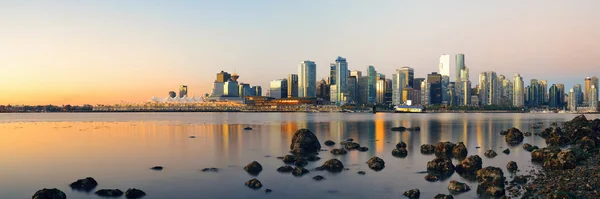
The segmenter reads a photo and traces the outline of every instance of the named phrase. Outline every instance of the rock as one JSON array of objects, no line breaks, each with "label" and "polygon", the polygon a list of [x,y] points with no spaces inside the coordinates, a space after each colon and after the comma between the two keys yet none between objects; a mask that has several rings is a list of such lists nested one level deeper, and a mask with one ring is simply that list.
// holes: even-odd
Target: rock
[{"label": "rock", "polygon": [[295,166],[302,167],[306,166],[308,164],[307,160],[306,160],[303,158],[298,158],[294,163]]},{"label": "rock", "polygon": [[574,152],[569,149],[568,149],[560,151],[554,159],[554,157],[544,160],[543,168],[553,170],[556,169],[570,169],[575,168],[576,164],[576,158]]},{"label": "rock", "polygon": [[314,176],[313,179],[313,180],[320,181],[326,178],[322,177],[324,176],[316,175],[318,176]]},{"label": "rock", "polygon": [[355,141],[352,139],[354,138],[347,138],[346,141],[351,142]]},{"label": "rock", "polygon": [[67,197],[65,193],[60,190],[55,188],[51,189],[47,189],[43,188],[45,189],[39,190],[32,196],[32,199],[66,199]]},{"label": "rock", "polygon": [[405,191],[403,195],[409,198],[410,199],[416,199],[420,197],[420,190],[418,189],[413,189],[411,190]]},{"label": "rock", "polygon": [[270,189],[265,189],[265,193],[271,193],[273,191]]},{"label": "rock", "polygon": [[462,160],[460,164],[456,166],[456,170],[459,172],[474,172],[482,168],[482,160],[480,156],[476,155],[472,155],[463,160]]},{"label": "rock", "polygon": [[426,178],[424,179],[430,182],[434,182],[439,180],[441,178],[438,175],[434,174],[429,174],[427,175],[423,178]]},{"label": "rock", "polygon": [[509,153],[510,155],[510,151],[507,147],[504,151],[503,149],[503,153],[508,155]]},{"label": "rock", "polygon": [[531,153],[532,161],[541,162],[547,159],[555,157],[560,151],[560,149],[556,148],[543,148],[541,149],[537,149],[532,151]]},{"label": "rock", "polygon": [[315,168],[318,170],[326,170],[332,172],[341,172],[344,168],[344,164],[343,166],[342,162],[337,159],[329,159],[331,160],[327,160],[322,166]]},{"label": "rock", "polygon": [[448,186],[448,190],[452,192],[459,193],[466,192],[470,190],[470,188],[467,184],[459,182],[455,180],[451,180]]},{"label": "rock", "polygon": [[244,130],[254,130],[250,127],[245,127]]},{"label": "rock", "polygon": [[357,173],[360,175],[364,175],[367,174],[363,171],[358,171]]},{"label": "rock", "polygon": [[512,183],[520,184],[524,184],[527,183],[527,177],[526,177],[522,175],[517,175],[519,176],[515,176],[511,182]]},{"label": "rock", "polygon": [[192,139],[197,137],[193,136],[189,136],[189,138],[190,138]]},{"label": "rock", "polygon": [[595,148],[596,146],[596,142],[588,137],[589,136],[584,136],[579,142],[579,147],[584,150],[587,151],[589,151]]},{"label": "rock", "polygon": [[140,198],[146,195],[147,194],[143,191],[138,189],[133,188],[129,188],[125,193],[125,197],[129,199],[135,199]]},{"label": "rock", "polygon": [[397,148],[392,150],[392,155],[396,157],[406,157],[408,152],[406,149],[407,148],[401,148],[399,149]]},{"label": "rock", "polygon": [[435,147],[433,145],[429,144],[423,144],[420,149],[422,154],[433,154],[434,152]]},{"label": "rock", "polygon": [[524,136],[528,136],[526,137],[532,136],[532,133],[530,132],[526,132],[525,131]]},{"label": "rock", "polygon": [[552,136],[546,139],[546,144],[550,146],[554,146],[558,147],[566,145],[572,141],[568,138],[564,136],[560,135],[555,135],[557,136]]},{"label": "rock", "polygon": [[396,145],[396,149],[405,148],[407,147],[406,143],[402,141],[398,142]]},{"label": "rock", "polygon": [[510,172],[514,172],[518,170],[518,167],[516,162],[512,161],[511,161],[507,163],[507,167],[506,165],[508,171]]},{"label": "rock", "polygon": [[452,152],[455,145],[456,144],[454,144],[450,142],[439,142],[435,145],[434,152],[437,158],[438,157],[452,157]]},{"label": "rock", "polygon": [[363,152],[365,152],[369,150],[369,148],[365,147],[362,147],[358,148],[358,151]]},{"label": "rock", "polygon": [[385,167],[385,163],[384,160],[378,157],[373,157],[366,162],[371,169],[376,171],[380,171],[381,170]]},{"label": "rock", "polygon": [[321,158],[313,154],[306,157],[307,162],[308,161],[312,161],[311,162],[320,160]]},{"label": "rock", "polygon": [[438,194],[433,198],[436,199],[453,199],[453,196],[451,195],[442,194]]},{"label": "rock", "polygon": [[561,191],[557,191],[553,193],[552,193],[550,198],[557,199],[576,199],[578,198],[574,193]]},{"label": "rock", "polygon": [[282,160],[283,160],[283,162],[287,164],[291,164],[295,162],[296,160],[296,156],[291,155],[287,155],[285,156],[284,156]]},{"label": "rock", "polygon": [[522,142],[524,138],[523,134],[519,129],[512,127],[514,128],[510,128],[505,136],[505,139],[507,143],[512,144],[518,144]]},{"label": "rock", "polygon": [[354,150],[360,148],[360,144],[353,142],[351,142],[349,143],[345,145],[344,145],[346,149],[350,150]]},{"label": "rock", "polygon": [[92,177],[88,177],[84,179],[79,179],[76,181],[70,184],[70,187],[73,189],[82,191],[86,191],[88,192],[92,190],[98,185],[97,181],[93,178]]},{"label": "rock", "polygon": [[478,192],[480,193],[484,192],[492,196],[500,196],[504,195],[504,184],[505,178],[502,169],[495,167],[486,167],[476,171],[476,178],[479,184],[478,187]]},{"label": "rock", "polygon": [[495,151],[491,150],[487,150],[484,154],[484,155],[489,158],[493,158],[498,155],[497,154]]},{"label": "rock", "polygon": [[248,164],[248,165],[244,167],[244,170],[253,175],[257,175],[258,174],[262,171],[262,166],[256,161],[254,161]]},{"label": "rock", "polygon": [[523,149],[527,151],[528,151],[534,146],[530,145],[532,144],[527,143],[523,144]]},{"label": "rock", "polygon": [[404,131],[407,129],[404,127],[400,126],[398,127],[393,127],[389,130],[394,131]]},{"label": "rock", "polygon": [[204,172],[218,172],[218,168],[205,168],[200,171]]},{"label": "rock", "polygon": [[332,140],[328,140],[324,142],[324,145],[328,146],[332,146],[335,145],[335,142],[331,141]]},{"label": "rock", "polygon": [[455,145],[452,151],[452,153],[455,159],[456,158],[461,159],[466,157],[468,153],[467,148],[464,144],[463,142],[460,142],[456,145]]},{"label": "rock", "polygon": [[342,148],[343,149],[334,149],[329,152],[333,154],[336,155],[343,155],[347,154],[347,151],[346,150]]},{"label": "rock", "polygon": [[453,172],[455,168],[455,167],[450,159],[445,157],[438,157],[427,163],[427,170],[436,172],[443,173]]},{"label": "rock", "polygon": [[569,150],[571,150],[575,156],[575,158],[577,162],[587,159],[590,155],[591,154],[579,148],[569,148]]},{"label": "rock", "polygon": [[163,168],[162,166],[161,166],[155,166],[150,169],[155,170],[159,171],[164,169]]},{"label": "rock", "polygon": [[505,194],[505,190],[502,188],[498,186],[493,186],[485,189],[485,191],[488,195],[497,197],[504,196]]},{"label": "rock", "polygon": [[289,166],[285,165],[287,166],[282,166],[277,169],[277,171],[283,173],[287,173],[292,172],[293,168],[294,167]]},{"label": "rock", "polygon": [[255,178],[253,179],[252,179],[246,182],[245,185],[250,188],[255,189],[259,189],[263,186],[261,182]]},{"label": "rock", "polygon": [[306,129],[298,129],[293,136],[291,145],[290,146],[292,153],[301,154],[308,154],[318,152],[321,148],[320,142],[319,142],[317,138],[310,130]]},{"label": "rock", "polygon": [[95,194],[101,197],[120,197],[125,193],[118,189],[102,189],[97,191],[96,190]]},{"label": "rock", "polygon": [[310,172],[308,170],[301,167],[295,167],[292,172],[292,175],[299,177],[304,175]]}]

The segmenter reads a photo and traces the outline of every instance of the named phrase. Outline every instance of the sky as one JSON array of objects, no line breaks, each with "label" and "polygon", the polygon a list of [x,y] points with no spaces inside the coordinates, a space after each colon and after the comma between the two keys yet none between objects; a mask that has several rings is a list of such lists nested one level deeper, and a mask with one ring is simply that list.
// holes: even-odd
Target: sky
[{"label": "sky", "polygon": [[297,73],[299,63],[304,60],[316,61],[318,79],[327,77],[330,63],[340,56],[347,58],[349,69],[365,71],[369,65],[375,66],[376,70],[390,78],[397,68],[408,66],[415,69],[416,78],[438,70],[439,55],[451,54],[451,81],[455,75],[454,54],[463,52],[473,85],[478,84],[478,73],[485,71],[495,71],[512,79],[515,73],[521,73],[527,85],[531,78],[548,80],[549,84],[562,83],[568,88],[583,81],[586,76],[600,76],[600,43],[598,39],[600,32],[600,1],[594,0],[565,1],[561,0],[515,0],[493,1],[463,0],[448,1],[356,0],[310,0],[296,1],[262,0],[185,1],[131,0],[69,0],[41,1],[0,0],[0,94],[0,104],[80,104],[111,104],[123,102],[144,102],[155,96],[165,98],[170,90],[177,90],[180,84],[189,85],[189,94],[199,96],[210,92],[217,73],[222,70],[239,73],[241,82],[262,86],[265,94],[270,80],[285,78],[288,74]]}]

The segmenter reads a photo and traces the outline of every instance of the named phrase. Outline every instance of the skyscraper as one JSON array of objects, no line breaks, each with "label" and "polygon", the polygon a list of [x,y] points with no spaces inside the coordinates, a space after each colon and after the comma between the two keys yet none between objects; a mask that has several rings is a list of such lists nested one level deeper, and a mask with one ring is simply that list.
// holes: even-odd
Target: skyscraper
[{"label": "skyscraper", "polygon": [[589,103],[589,95],[592,83],[590,77],[586,77],[584,81],[584,85],[583,98],[583,102],[585,103]]},{"label": "skyscraper", "polygon": [[371,104],[376,103],[376,89],[377,73],[374,67],[374,66],[369,65],[367,70],[368,82],[368,103]]},{"label": "skyscraper", "polygon": [[361,77],[362,76],[362,72],[357,70],[354,70],[350,72],[350,76],[355,76],[357,79]]},{"label": "skyscraper", "polygon": [[[407,87],[411,87],[411,89],[414,85],[415,87],[414,82],[414,69],[410,67],[406,66],[399,69],[402,74],[403,72],[405,79],[405,86]],[[419,86],[417,85],[417,87],[421,87]]]},{"label": "skyscraper", "polygon": [[330,71],[328,79],[328,84],[331,85],[335,85],[336,83],[336,65],[335,63],[331,63],[330,66]]},{"label": "skyscraper", "polygon": [[497,105],[498,103],[498,83],[496,73],[492,71],[486,71],[488,72],[484,72],[480,73],[479,82],[480,80],[479,89],[479,94],[480,104],[485,105]]},{"label": "skyscraper", "polygon": [[315,62],[311,61],[304,61],[299,64],[298,78],[298,95],[296,96],[305,98],[307,97],[310,98],[316,97],[316,66]]},{"label": "skyscraper", "polygon": [[234,79],[228,79],[223,85],[224,90],[223,95],[223,96],[232,97],[239,97],[239,93],[238,82],[232,80]]},{"label": "skyscraper", "polygon": [[524,106],[524,91],[523,78],[519,75],[521,74],[515,74],[514,78],[513,93],[513,106],[517,107],[521,107]]},{"label": "skyscraper", "polygon": [[288,90],[287,87],[288,83],[287,79],[279,79],[275,80],[272,80],[270,83],[270,88],[269,93],[270,97],[277,99],[285,98],[288,96],[287,91]]},{"label": "skyscraper", "polygon": [[528,106],[531,107],[536,107],[540,105],[541,105],[541,95],[542,97],[541,91],[541,87],[537,79],[531,79],[529,87],[528,100]]},{"label": "skyscraper", "polygon": [[385,76],[384,76],[381,74],[379,74],[377,78],[376,85],[376,103],[379,104],[385,104],[385,94],[387,89],[386,86],[386,81]]},{"label": "skyscraper", "polygon": [[179,97],[181,98],[186,97],[188,93],[188,89],[187,85],[180,85],[179,92]]},{"label": "skyscraper", "polygon": [[287,85],[287,98],[299,97],[298,96],[299,80],[297,79],[300,77],[296,74],[289,74],[287,80],[288,78]]},{"label": "skyscraper", "polygon": [[231,79],[231,75],[229,73],[222,71],[221,72],[217,74],[216,82],[224,83],[230,79]]},{"label": "skyscraper", "polygon": [[403,89],[407,86],[406,83],[406,78],[405,73],[402,72],[401,69],[397,69],[395,74],[392,75],[392,104],[394,105],[398,105],[403,104],[402,97]]},{"label": "skyscraper", "polygon": [[352,70],[354,71],[351,71],[349,76],[354,78],[353,79],[355,84],[356,85],[353,91],[353,96],[352,96],[355,103],[356,104],[358,105],[366,103],[366,101],[363,101],[361,94],[361,86],[365,86],[360,84],[360,79],[362,76],[362,72],[357,70]]},{"label": "skyscraper", "polygon": [[358,87],[359,87],[357,78],[355,77],[357,76],[348,76],[347,79],[347,91],[345,95],[346,97],[346,101],[353,104],[357,104],[357,101],[359,101],[358,96]]},{"label": "skyscraper", "polygon": [[[591,86],[595,86],[595,87],[597,91],[600,87],[599,88],[600,84],[599,86],[599,80],[597,76],[593,76],[591,79]],[[598,99],[599,99],[598,92],[596,92],[596,94],[595,99]],[[590,101],[592,101],[591,99]],[[597,101],[599,100],[596,100]]]},{"label": "skyscraper", "polygon": [[368,77],[366,76],[362,76],[358,78],[359,86],[359,104],[365,105],[363,104],[368,104]]},{"label": "skyscraper", "polygon": [[332,100],[333,103],[334,101],[337,105],[341,105],[345,104],[344,99],[344,93],[346,93],[347,80],[348,72],[348,64],[345,58],[339,56],[336,60],[335,69],[336,76],[335,77],[335,89],[331,89],[333,93],[335,90],[335,101]]},{"label": "skyscraper", "polygon": [[571,88],[569,94],[568,106],[570,111],[576,111],[577,105],[577,101],[578,101],[577,97],[578,95],[575,90],[575,88]]},{"label": "skyscraper", "polygon": [[[443,76],[450,76],[450,55],[444,54],[440,56],[439,70],[439,74],[440,74]],[[457,70],[457,72],[461,72],[459,71]]]},{"label": "skyscraper", "polygon": [[469,68],[465,67],[464,67],[458,72],[461,73],[457,75],[457,78],[455,88],[457,104],[459,105],[466,106],[471,105],[471,82],[469,78]]},{"label": "skyscraper", "polygon": [[317,93],[316,97],[322,99],[327,100],[328,102],[330,93],[329,88],[330,88],[325,79],[323,79],[317,83],[317,87],[316,91]]},{"label": "skyscraper", "polygon": [[548,93],[549,97],[549,107],[555,109],[562,108],[560,107],[561,103],[560,102],[561,98],[561,94],[559,89],[557,85],[556,84],[552,84],[550,88]]},{"label": "skyscraper", "polygon": [[252,88],[254,91],[254,95],[257,96],[262,96],[262,87],[260,86],[253,86]]},{"label": "skyscraper", "polygon": [[390,79],[385,79],[386,84],[385,86],[386,90],[384,96],[384,104],[388,105],[392,104],[392,91],[393,93],[392,80]]},{"label": "skyscraper", "polygon": [[549,94],[548,93],[548,84],[546,80],[541,80],[539,81],[540,89],[540,105],[547,105],[548,103]]},{"label": "skyscraper", "polygon": [[413,85],[414,89],[420,90],[421,88],[421,82],[425,81],[425,78],[413,78],[415,79],[411,82],[413,83],[408,85]]},{"label": "skyscraper", "polygon": [[429,96],[429,100],[428,100],[430,105],[434,105],[441,104],[442,102],[442,75],[435,72],[431,73],[433,74],[428,74],[427,77],[428,88]]},{"label": "skyscraper", "polygon": [[565,88],[564,84],[556,84],[560,94],[559,107],[564,108],[565,108],[566,101],[565,96]]},{"label": "skyscraper", "polygon": [[577,84],[575,85],[574,85],[573,89],[576,96],[575,97],[576,101],[575,102],[575,106],[578,106],[583,103],[583,95],[582,88],[581,84]]},{"label": "skyscraper", "polygon": [[590,92],[590,101],[589,103],[590,111],[597,111],[598,107],[598,100],[597,96],[598,93],[598,89],[595,85],[591,85]]},{"label": "skyscraper", "polygon": [[464,67],[465,69],[465,58],[464,54],[457,54],[455,55],[456,69],[456,77],[457,81],[462,78],[461,75],[461,69],[462,71]]}]

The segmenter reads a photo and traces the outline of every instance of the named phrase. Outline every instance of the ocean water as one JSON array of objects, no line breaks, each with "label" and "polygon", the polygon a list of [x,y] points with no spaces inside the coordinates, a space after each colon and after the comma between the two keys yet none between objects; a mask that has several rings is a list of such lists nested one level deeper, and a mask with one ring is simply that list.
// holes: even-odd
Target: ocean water
[{"label": "ocean water", "polygon": [[[434,144],[440,141],[464,142],[470,155],[482,156],[484,166],[495,166],[503,169],[507,178],[511,179],[506,167],[507,161],[517,161],[521,174],[527,174],[526,170],[539,169],[540,165],[531,164],[530,153],[517,146],[509,146],[499,132],[515,126],[523,131],[537,132],[543,129],[531,129],[532,124],[542,122],[544,128],[555,122],[568,121],[577,115],[567,114],[494,114],[472,113],[443,114],[340,113],[32,113],[28,114],[0,114],[0,199],[29,198],[38,190],[44,188],[58,188],[65,192],[69,199],[90,198],[101,198],[91,193],[70,190],[69,184],[78,179],[90,176],[95,178],[99,184],[95,189],[116,188],[124,191],[131,187],[146,191],[146,199],[183,198],[344,198],[401,198],[404,191],[417,188],[421,190],[421,198],[431,198],[439,193],[449,194],[447,187],[450,180],[458,180],[471,186],[471,191],[455,195],[455,198],[477,198],[476,189],[477,183],[464,178],[455,173],[450,178],[436,182],[429,182],[424,179],[427,162],[433,159],[434,155],[422,155],[419,148],[423,144]],[[339,144],[329,148],[321,143],[330,139],[337,143],[350,137],[361,145],[369,148],[368,152],[350,151],[345,155],[336,156],[326,151],[320,152],[321,161],[309,162],[306,168],[311,172],[301,177],[280,173],[275,170],[285,164],[276,157],[288,154],[291,140],[295,130],[308,127],[318,138],[324,149],[340,148]],[[331,158],[338,158],[349,170],[338,173],[313,170]],[[378,172],[369,169],[365,162],[375,155],[385,160],[385,168]],[[255,160],[262,164],[264,170],[257,176],[251,176],[242,169],[245,165]],[[399,141],[407,142],[409,154],[404,158],[392,157],[391,152]],[[389,129],[396,126],[420,126],[421,132],[394,132]],[[263,189],[251,190],[243,184],[254,177],[262,181]],[[545,147],[545,141],[537,136],[525,137],[524,143]],[[494,149],[499,155],[491,160],[482,154],[488,149]],[[220,172],[201,172],[206,167],[218,167]],[[311,178],[317,175],[325,176],[325,180],[316,181]],[[157,171],[149,169],[158,165],[163,166],[165,170]],[[511,150],[510,155],[502,154],[505,147]],[[243,127],[253,127],[251,131],[244,131]],[[365,171],[367,175],[358,175],[357,171]],[[263,191],[268,188],[274,191],[268,194]],[[587,115],[590,120],[599,115]],[[460,161],[453,158],[455,165]]]}]

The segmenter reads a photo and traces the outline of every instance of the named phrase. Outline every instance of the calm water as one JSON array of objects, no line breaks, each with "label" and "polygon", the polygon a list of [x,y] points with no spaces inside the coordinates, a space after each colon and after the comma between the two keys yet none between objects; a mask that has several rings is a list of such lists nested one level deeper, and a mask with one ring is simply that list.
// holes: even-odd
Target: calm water
[{"label": "calm water", "polygon": [[[448,193],[447,186],[450,180],[457,180],[468,183],[473,190],[456,196],[460,198],[476,198],[476,182],[470,182],[456,174],[444,181],[431,183],[424,180],[424,174],[417,173],[426,170],[426,165],[434,156],[421,154],[419,150],[421,144],[443,141],[466,142],[470,155],[477,154],[483,158],[484,166],[497,166],[503,168],[508,176],[505,166],[508,161],[517,161],[522,173],[531,168],[530,155],[519,146],[509,147],[499,132],[514,126],[524,131],[535,131],[528,126],[535,122],[543,122],[545,128],[555,121],[559,122],[572,119],[575,115],[563,114],[414,114],[272,113],[136,113],[64,114],[0,114],[0,198],[30,198],[34,192],[42,188],[58,188],[64,191],[70,199],[87,198],[100,198],[95,195],[71,190],[67,185],[77,179],[92,176],[100,183],[97,189],[106,188],[140,188],[148,194],[145,198],[314,198],[403,198],[402,192],[418,187],[421,191],[421,198],[430,198],[439,193]],[[305,167],[312,172],[302,177],[278,173],[275,169],[285,164],[274,157],[287,155],[293,133],[300,128],[307,128],[314,132],[322,143],[329,139],[337,142],[350,137],[363,146],[370,147],[368,152],[349,151],[347,155],[335,156],[327,152],[320,152],[321,161],[311,162]],[[263,189],[256,191],[245,187],[244,183],[251,178],[242,168],[254,159],[260,162],[264,169],[257,178],[264,184]],[[331,157],[340,159],[351,170],[336,174],[313,170]],[[378,156],[386,161],[386,168],[379,172],[371,171],[365,163],[372,156]],[[408,143],[409,156],[405,158],[392,157],[391,152],[399,140]],[[399,126],[421,126],[421,132],[391,132],[390,127]],[[545,147],[545,141],[538,137],[526,137],[523,142]],[[483,156],[484,149],[495,149],[499,155],[491,160]],[[219,173],[204,173],[199,170],[208,167],[221,168]],[[162,172],[148,169],[156,164],[166,167]],[[317,182],[311,179],[316,175],[322,175],[327,179]],[[511,148],[510,156],[500,152],[507,147]],[[264,194],[265,187],[274,190],[271,194]],[[243,131],[245,126],[251,126],[255,130]],[[368,172],[363,176],[356,174],[360,170]],[[599,116],[588,115],[588,120]],[[193,135],[195,139],[187,138]]]}]

